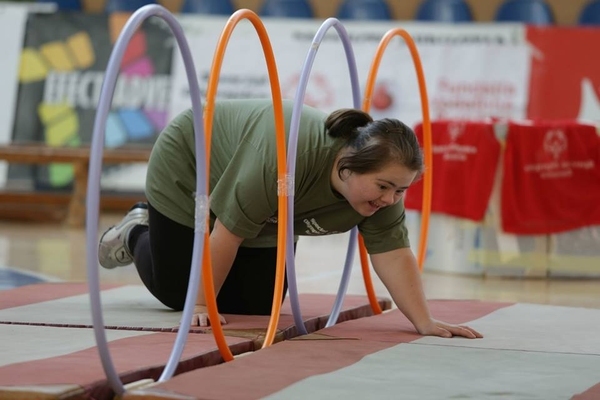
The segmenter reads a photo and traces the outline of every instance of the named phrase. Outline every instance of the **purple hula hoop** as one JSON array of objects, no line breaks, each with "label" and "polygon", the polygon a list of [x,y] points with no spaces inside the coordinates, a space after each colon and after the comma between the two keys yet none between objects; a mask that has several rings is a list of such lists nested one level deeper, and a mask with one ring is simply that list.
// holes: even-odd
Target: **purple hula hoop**
[{"label": "purple hula hoop", "polygon": [[[341,22],[335,18],[328,18],[321,26],[315,35],[310,49],[305,60],[301,73],[299,84],[295,95],[292,115],[290,125],[287,162],[288,170],[288,176],[295,177],[297,146],[301,112],[311,69],[319,46],[328,30],[333,26],[336,30],[343,44],[347,60],[352,88],[353,104],[354,108],[360,109],[361,104],[360,91],[357,69],[354,54],[348,34]],[[296,327],[301,334],[307,334],[300,308],[297,287],[293,246],[294,234],[293,230],[294,224],[294,192],[288,198],[288,224],[286,260],[286,267],[291,306]],[[333,308],[326,326],[331,326],[337,322],[349,281],[356,246],[357,230],[355,226],[351,231],[343,274]]]},{"label": "purple hula hoop", "polygon": [[191,53],[182,28],[173,15],[164,7],[157,5],[149,5],[140,8],[130,17],[115,44],[108,63],[95,119],[90,154],[89,178],[86,203],[87,267],[88,282],[95,338],[104,370],[110,385],[117,395],[122,394],[125,390],[112,362],[108,348],[104,327],[101,304],[98,265],[98,229],[100,178],[107,116],[109,112],[121,62],[125,51],[134,33],[145,20],[152,16],[160,17],[168,24],[176,39],[185,65],[187,77],[190,88],[195,136],[196,168],[196,224],[190,278],[181,323],[185,329],[179,328],[172,352],[158,381],[164,381],[172,376],[178,364],[186,342],[191,322],[200,279],[200,267],[203,254],[203,239],[206,228],[206,219],[208,211],[205,140],[200,92],[196,72]]}]

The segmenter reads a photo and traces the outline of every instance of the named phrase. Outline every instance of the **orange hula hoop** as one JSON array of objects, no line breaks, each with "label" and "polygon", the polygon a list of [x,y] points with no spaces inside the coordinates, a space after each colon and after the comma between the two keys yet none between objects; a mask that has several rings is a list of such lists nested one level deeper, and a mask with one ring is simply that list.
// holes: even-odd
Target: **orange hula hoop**
[{"label": "orange hula hoop", "polygon": [[[422,217],[417,261],[420,271],[422,271],[426,253],[431,207],[432,183],[432,143],[431,124],[428,98],[425,79],[421,60],[416,46],[410,34],[402,28],[396,28],[388,31],[382,38],[378,46],[369,71],[362,108],[368,113],[371,106],[372,96],[379,67],[384,53],[391,39],[396,36],[401,36],[409,48],[417,76],[419,87],[423,119],[423,147],[426,172],[423,177],[423,190]],[[382,313],[375,294],[369,268],[369,263],[363,238],[359,234],[359,251],[362,271],[369,300],[375,314]]]},{"label": "orange hula hoop", "polygon": [[[278,182],[278,188],[286,181],[285,125],[281,92],[275,59],[270,41],[266,29],[257,14],[248,9],[240,9],[231,15],[222,32],[218,42],[209,77],[204,115],[205,127],[207,173],[209,177],[212,128],[216,95],[221,68],[227,44],[235,27],[241,20],[246,19],[252,23],[259,37],[262,46],[269,75],[274,112],[277,152]],[[279,320],[285,272],[286,236],[287,228],[287,193],[283,193],[278,189],[278,232],[276,277],[271,316],[262,348],[270,346],[274,340]],[[207,230],[205,234],[205,249],[203,255],[203,284],[209,317],[217,345],[224,360],[229,361],[233,360],[233,356],[227,344],[219,318],[210,253],[210,236]]]}]

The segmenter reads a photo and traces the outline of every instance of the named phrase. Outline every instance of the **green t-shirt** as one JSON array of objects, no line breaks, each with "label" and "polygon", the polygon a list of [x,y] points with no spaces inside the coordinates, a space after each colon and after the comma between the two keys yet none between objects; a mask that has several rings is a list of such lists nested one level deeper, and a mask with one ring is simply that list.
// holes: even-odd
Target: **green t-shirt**
[{"label": "green t-shirt", "polygon": [[[276,143],[273,106],[271,100],[226,100],[215,104],[212,134],[210,166],[210,206],[212,222],[216,216],[233,234],[245,238],[242,247],[275,247],[277,240],[278,183]],[[351,207],[347,201],[331,188],[330,178],[335,158],[345,140],[331,137],[325,131],[324,123],[328,115],[306,105],[302,112],[298,137],[294,200],[294,235],[322,235],[346,232],[357,224],[370,254],[380,253],[409,246],[403,202],[380,210],[370,217],[363,217]],[[194,228],[196,173],[193,120],[191,110],[187,110],[175,118],[161,133],[152,150],[147,172],[146,195],[153,207],[173,221]],[[284,101],[286,136],[289,129],[293,106],[292,101]]]}]

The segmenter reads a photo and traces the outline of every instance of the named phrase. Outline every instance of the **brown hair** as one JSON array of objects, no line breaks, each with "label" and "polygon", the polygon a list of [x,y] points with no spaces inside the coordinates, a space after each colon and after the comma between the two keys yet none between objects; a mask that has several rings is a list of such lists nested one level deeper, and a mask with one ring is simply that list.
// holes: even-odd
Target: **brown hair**
[{"label": "brown hair", "polygon": [[378,171],[391,162],[397,162],[412,171],[417,171],[419,176],[424,170],[423,155],[416,136],[412,129],[397,119],[386,118],[379,120],[373,120],[369,114],[357,109],[340,109],[331,113],[326,120],[325,126],[329,135],[335,138],[346,138],[346,147],[351,149],[350,154],[342,157],[337,165],[340,178],[343,170],[347,170],[361,174]]}]

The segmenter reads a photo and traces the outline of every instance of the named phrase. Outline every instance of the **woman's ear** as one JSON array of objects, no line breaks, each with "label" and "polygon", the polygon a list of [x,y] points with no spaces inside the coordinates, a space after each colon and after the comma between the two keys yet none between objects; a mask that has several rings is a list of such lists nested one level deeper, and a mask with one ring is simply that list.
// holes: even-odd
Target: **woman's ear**
[{"label": "woman's ear", "polygon": [[339,175],[342,181],[346,180],[352,173],[352,171],[347,168],[345,168],[341,170]]}]

